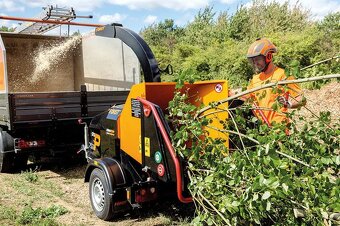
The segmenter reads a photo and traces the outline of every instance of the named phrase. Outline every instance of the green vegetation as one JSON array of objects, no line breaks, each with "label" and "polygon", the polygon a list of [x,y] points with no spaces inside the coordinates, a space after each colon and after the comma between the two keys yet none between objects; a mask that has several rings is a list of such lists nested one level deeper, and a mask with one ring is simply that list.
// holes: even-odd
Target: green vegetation
[{"label": "green vegetation", "polygon": [[[173,124],[172,141],[177,152],[189,161],[188,172],[190,179],[189,189],[196,204],[197,217],[191,222],[196,225],[323,225],[325,221],[329,225],[336,223],[330,217],[332,213],[339,213],[340,183],[339,174],[340,156],[340,142],[338,138],[340,134],[340,122],[337,118],[331,125],[330,112],[324,112],[312,120],[301,117],[297,119],[289,126],[290,136],[286,135],[286,124],[276,124],[271,128],[263,124],[255,117],[245,117],[252,105],[244,105],[240,108],[231,111],[220,106],[211,105],[215,112],[228,111],[229,117],[225,119],[217,118],[223,126],[222,133],[229,134],[229,149],[224,144],[226,140],[210,138],[208,132],[205,128],[209,127],[211,120],[205,117],[194,117],[200,109],[187,102],[188,94],[178,92],[169,106],[169,116]],[[289,116],[293,119],[295,111]]]},{"label": "green vegetation", "polygon": [[22,172],[22,176],[24,177],[26,181],[33,183],[37,182],[39,178],[37,172],[36,174],[36,170],[29,169],[28,171]]},{"label": "green vegetation", "polygon": [[[10,182],[12,187],[17,191],[22,194],[26,194],[25,195],[32,200],[40,200],[44,198],[45,196],[49,196],[53,195],[54,196],[61,197],[65,194],[64,193],[60,187],[60,185],[56,184],[51,181],[44,178],[40,178],[38,174],[37,170],[33,170],[31,169],[29,170],[21,173],[19,178]],[[47,190],[50,192],[46,193],[42,193],[38,191],[41,189]],[[32,186],[33,183],[36,186]]]},{"label": "green vegetation", "polygon": [[[290,136],[286,136],[286,126],[277,124],[270,128],[261,124],[257,118],[247,116],[251,107],[251,103],[233,111],[216,107],[215,111],[228,111],[229,119],[219,119],[223,128],[222,133],[229,134],[229,148],[225,147],[225,140],[209,138],[208,132],[204,128],[209,128],[210,120],[204,117],[194,117],[199,109],[187,101],[188,97],[186,92],[176,94],[174,99],[169,103],[169,117],[173,126],[172,141],[178,154],[189,161],[188,171],[190,179],[189,188],[193,196],[197,209],[197,216],[192,223],[198,225],[319,225],[335,223],[329,218],[333,212],[340,212],[339,147],[340,124],[339,120],[330,122],[330,112],[324,112],[312,119],[294,116],[294,112],[289,116],[294,118],[294,123],[289,126]],[[194,20],[183,27],[175,26],[173,20],[169,19],[145,28],[141,33],[144,38],[151,46],[162,69],[168,64],[173,64],[175,76],[162,79],[177,81],[177,88],[181,88],[185,81],[192,82],[198,80],[227,79],[231,87],[244,86],[253,75],[253,71],[248,62],[245,55],[250,44],[260,37],[268,37],[278,48],[278,53],[274,57],[274,63],[299,78],[339,73],[340,69],[339,59],[326,62],[304,70],[299,70],[310,65],[339,55],[340,39],[340,12],[329,14],[321,21],[314,21],[311,14],[298,3],[292,7],[286,2],[282,4],[274,1],[254,0],[250,7],[241,5],[233,16],[224,11],[216,15],[212,7],[203,8],[196,16]],[[303,84],[308,87],[320,86],[320,82],[311,84]]]},{"label": "green vegetation", "polygon": [[5,220],[15,221],[16,217],[17,217],[16,212],[12,207],[7,207],[1,204],[0,205],[0,219],[4,220],[7,219]]},{"label": "green vegetation", "polygon": [[38,208],[34,208],[30,205],[25,206],[21,212],[22,213],[17,213],[14,209],[10,207],[4,206],[0,204],[0,219],[5,223],[7,219],[8,224],[25,225],[59,225],[55,220],[56,217],[66,214],[69,211],[65,208],[57,205],[53,205],[47,208],[43,208],[39,207]]},{"label": "green vegetation", "polygon": [[2,187],[2,193],[0,205],[0,225],[59,225],[56,219],[60,216],[70,212],[64,207],[57,204],[50,204],[55,202],[58,198],[63,196],[64,193],[59,184],[47,179],[39,173],[37,169],[33,170],[31,169],[16,175],[6,175],[7,179],[4,179],[4,184]]},{"label": "green vegetation", "polygon": [[9,28],[5,26],[1,26],[0,29],[0,31],[11,32],[15,31],[14,30],[14,28]]},{"label": "green vegetation", "polygon": [[[340,45],[339,12],[330,14],[321,21],[313,21],[310,12],[297,3],[294,7],[289,7],[288,1],[284,3],[270,2],[263,0],[253,0],[251,7],[240,6],[234,14],[230,15],[226,12],[222,12],[217,15],[211,6],[203,9],[196,15],[194,20],[183,27],[175,26],[173,20],[169,19],[145,28],[140,32],[154,52],[162,68],[172,63],[176,75],[183,72],[193,74],[198,80],[221,79],[227,79],[230,85],[235,87],[246,84],[251,77],[253,72],[245,56],[248,46],[259,37],[268,37],[278,48],[278,52],[273,59],[276,64],[284,68],[291,62],[295,60],[301,68],[325,59],[338,55]],[[306,70],[301,73],[301,77],[308,77],[323,74],[339,73],[340,69],[340,64],[334,60]],[[171,77],[166,76],[164,80],[172,80],[177,76]]]},{"label": "green vegetation", "polygon": [[40,207],[35,209],[30,206],[26,206],[22,212],[20,216],[19,215],[17,221],[19,224],[23,224],[25,225],[29,224],[34,225],[58,225],[56,221],[53,219],[64,214],[68,212],[64,207],[55,205],[53,205],[47,208],[40,208]]}]

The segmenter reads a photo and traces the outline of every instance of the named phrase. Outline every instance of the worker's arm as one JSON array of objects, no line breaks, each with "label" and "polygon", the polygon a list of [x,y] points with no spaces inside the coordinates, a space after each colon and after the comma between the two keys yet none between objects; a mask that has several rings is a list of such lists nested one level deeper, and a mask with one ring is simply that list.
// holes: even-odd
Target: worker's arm
[{"label": "worker's arm", "polygon": [[[242,92],[242,88],[237,88],[239,89],[230,89],[229,92],[229,97],[232,96],[236,95],[237,94]],[[249,94],[246,94],[246,95],[238,97],[238,99],[242,100],[244,101],[250,97]]]},{"label": "worker's arm", "polygon": [[302,94],[294,98],[289,98],[291,103],[290,108],[294,109],[300,107],[305,106],[306,102],[306,100]]},{"label": "worker's arm", "polygon": [[[287,89],[284,95],[279,96],[277,100],[285,107],[292,109],[295,109],[305,105],[306,104],[306,100],[303,95],[303,92],[301,88],[298,84],[294,83],[292,83],[287,85]],[[292,76],[286,78],[286,80],[292,80],[296,79]]]},{"label": "worker's arm", "polygon": [[287,100],[287,98],[283,96],[279,96],[278,99],[279,102],[286,107],[290,109],[295,109],[299,107],[304,106],[306,103],[306,101],[302,94],[300,94],[294,98],[290,96]]}]

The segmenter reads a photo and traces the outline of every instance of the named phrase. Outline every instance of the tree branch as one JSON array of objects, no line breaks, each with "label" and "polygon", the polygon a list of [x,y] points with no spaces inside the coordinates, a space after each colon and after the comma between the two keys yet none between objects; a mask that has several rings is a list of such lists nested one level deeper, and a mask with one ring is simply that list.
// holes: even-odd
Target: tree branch
[{"label": "tree branch", "polygon": [[[333,74],[329,75],[321,76],[316,77],[300,79],[292,80],[284,80],[273,83],[269,83],[262,86],[256,87],[254,88],[229,97],[216,102],[215,101],[216,105],[215,106],[225,103],[229,101],[248,94],[264,89],[272,87],[279,85],[284,85],[296,83],[301,83],[314,81],[330,79],[336,78],[340,78],[340,74]],[[201,114],[206,111],[212,108],[211,106],[207,106],[198,111],[194,118],[197,118]]]}]

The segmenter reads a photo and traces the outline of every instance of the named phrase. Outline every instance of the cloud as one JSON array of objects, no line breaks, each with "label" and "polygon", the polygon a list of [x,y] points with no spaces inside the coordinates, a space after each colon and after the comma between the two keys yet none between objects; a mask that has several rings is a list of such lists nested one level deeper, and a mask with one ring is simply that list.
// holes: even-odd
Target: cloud
[{"label": "cloud", "polygon": [[166,1],[158,0],[108,0],[111,4],[123,6],[129,7],[127,8],[132,9],[145,9],[164,8],[178,10],[198,9],[207,6],[211,0],[189,0],[185,1],[181,0],[170,0]]},{"label": "cloud", "polygon": [[223,4],[232,4],[236,2],[238,0],[221,0],[219,1]]},{"label": "cloud", "polygon": [[[320,20],[329,13],[334,12],[339,12],[340,10],[340,2],[336,0],[290,0],[289,3],[290,6],[293,7],[297,4],[301,4],[303,8],[309,10],[312,14],[312,19],[316,20]],[[245,4],[245,7],[251,7],[252,5],[252,1],[250,1]],[[268,0],[268,2],[271,2],[276,0]],[[285,1],[280,2],[283,4],[284,2]]]},{"label": "cloud", "polygon": [[99,21],[99,22],[104,24],[108,24],[116,22],[122,22],[125,18],[126,20],[127,15],[123,15],[118,13],[116,13],[112,15],[104,15],[100,16]]},{"label": "cloud", "polygon": [[0,0],[0,9],[10,12],[13,12],[18,11],[23,12],[25,9],[25,7],[21,6],[17,6],[19,5],[17,1],[15,4],[15,1],[9,0]]},{"label": "cloud", "polygon": [[191,13],[188,13],[184,14],[178,18],[174,21],[176,25],[180,26],[184,26],[190,22],[192,22],[194,19],[194,15]]},{"label": "cloud", "polygon": [[152,24],[157,20],[157,16],[149,15],[144,19],[144,23],[148,24]]},{"label": "cloud", "polygon": [[[302,6],[306,8],[306,9],[310,9],[311,13],[312,13],[313,19],[319,20],[321,19],[329,13],[334,12],[339,12],[340,10],[340,1],[332,0],[301,0],[299,1],[302,5]],[[292,1],[290,2],[292,5],[296,4],[296,1]]]}]

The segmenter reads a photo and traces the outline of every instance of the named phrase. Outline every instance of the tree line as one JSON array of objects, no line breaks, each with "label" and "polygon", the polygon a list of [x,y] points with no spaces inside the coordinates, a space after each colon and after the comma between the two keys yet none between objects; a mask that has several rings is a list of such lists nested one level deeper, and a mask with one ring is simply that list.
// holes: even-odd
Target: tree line
[{"label": "tree line", "polygon": [[[173,66],[175,73],[184,73],[198,80],[221,79],[227,79],[231,86],[239,86],[247,83],[253,74],[252,68],[248,63],[245,55],[250,44],[260,37],[268,37],[278,48],[278,52],[274,57],[274,62],[281,67],[286,68],[293,64],[301,68],[322,60],[339,55],[340,37],[340,12],[330,13],[321,20],[314,20],[313,15],[299,3],[292,6],[288,1],[281,3],[275,1],[253,0],[250,6],[240,5],[234,14],[230,14],[226,11],[216,13],[213,7],[209,6],[199,11],[192,22],[188,22],[185,26],[177,26],[171,18],[143,28],[140,33],[153,50],[161,67],[166,67],[169,63]],[[326,64],[321,64],[304,71],[299,77],[309,77],[323,74],[338,73],[340,68],[338,62],[331,61]],[[175,80],[176,76],[165,77],[165,80]]]}]

